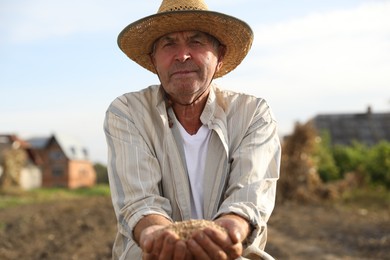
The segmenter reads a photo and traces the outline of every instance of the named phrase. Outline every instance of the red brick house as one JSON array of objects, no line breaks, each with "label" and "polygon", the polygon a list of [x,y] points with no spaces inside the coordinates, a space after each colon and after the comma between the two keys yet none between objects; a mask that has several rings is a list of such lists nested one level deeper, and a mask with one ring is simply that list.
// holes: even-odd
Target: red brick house
[{"label": "red brick house", "polygon": [[27,140],[31,146],[31,151],[33,155],[35,162],[39,165],[42,170],[42,187],[64,187],[71,188],[90,187],[96,184],[96,173],[91,162],[88,157],[87,149],[74,139],[70,137],[55,134],[48,138],[34,138]]}]

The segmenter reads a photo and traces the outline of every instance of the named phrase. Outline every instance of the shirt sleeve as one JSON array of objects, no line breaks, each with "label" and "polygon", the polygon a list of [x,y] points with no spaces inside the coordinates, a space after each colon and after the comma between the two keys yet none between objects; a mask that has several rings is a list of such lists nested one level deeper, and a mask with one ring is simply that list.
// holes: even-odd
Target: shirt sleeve
[{"label": "shirt sleeve", "polygon": [[108,151],[108,170],[111,194],[113,205],[118,221],[118,230],[128,238],[133,239],[133,229],[140,219],[146,215],[153,214],[158,214],[170,219],[171,207],[169,201],[161,196],[160,184],[161,178],[161,173],[158,161],[151,148],[146,141],[137,123],[136,114],[129,106],[126,97],[122,96],[114,101],[107,110],[104,125]]},{"label": "shirt sleeve", "polygon": [[[240,141],[238,146],[231,152],[230,159],[231,163],[229,175],[229,180],[224,199],[218,212],[217,216],[228,213],[234,213],[246,218],[253,227],[253,231],[248,237],[246,243],[245,255],[249,255],[258,251],[264,249],[267,237],[267,222],[273,210],[275,203],[276,185],[279,175],[281,152],[281,148],[277,130],[277,126],[270,109],[265,101],[261,99],[257,101],[255,112],[249,117],[248,126]],[[246,112],[240,116],[251,114]]]}]

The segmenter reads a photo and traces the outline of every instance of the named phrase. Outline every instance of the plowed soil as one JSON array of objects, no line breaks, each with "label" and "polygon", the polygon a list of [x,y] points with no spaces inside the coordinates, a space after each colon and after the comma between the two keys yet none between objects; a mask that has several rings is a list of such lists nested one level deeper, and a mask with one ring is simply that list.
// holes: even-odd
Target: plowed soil
[{"label": "plowed soil", "polygon": [[[30,205],[18,206],[0,210],[0,259],[84,259],[110,259],[112,246],[116,231],[116,221],[109,197],[94,197],[72,200],[68,200]],[[356,206],[314,205],[301,205],[293,203],[277,205],[269,223],[267,252],[279,259],[390,259],[390,214],[387,209],[368,210]]]}]

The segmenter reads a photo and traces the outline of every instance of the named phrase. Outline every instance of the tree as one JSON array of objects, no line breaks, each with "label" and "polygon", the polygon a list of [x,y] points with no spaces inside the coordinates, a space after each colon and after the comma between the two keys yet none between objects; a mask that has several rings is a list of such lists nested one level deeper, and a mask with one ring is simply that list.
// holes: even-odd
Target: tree
[{"label": "tree", "polygon": [[107,184],[109,182],[108,180],[108,176],[107,167],[104,165],[100,163],[96,163],[95,165],[94,163],[94,167],[97,177],[96,183],[97,181],[98,185],[99,183],[103,183]]}]

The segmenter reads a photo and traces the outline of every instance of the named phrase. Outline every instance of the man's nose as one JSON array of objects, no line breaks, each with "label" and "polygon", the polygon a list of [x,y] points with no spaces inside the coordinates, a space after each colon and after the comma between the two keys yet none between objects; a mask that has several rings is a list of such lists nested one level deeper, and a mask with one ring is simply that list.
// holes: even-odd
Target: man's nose
[{"label": "man's nose", "polygon": [[176,60],[183,63],[184,62],[190,59],[191,59],[191,54],[190,49],[186,46],[182,46],[178,48],[176,55]]}]

